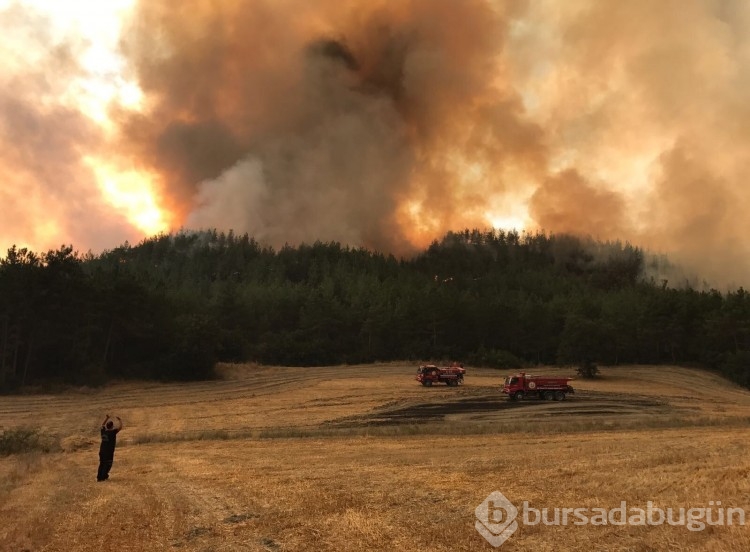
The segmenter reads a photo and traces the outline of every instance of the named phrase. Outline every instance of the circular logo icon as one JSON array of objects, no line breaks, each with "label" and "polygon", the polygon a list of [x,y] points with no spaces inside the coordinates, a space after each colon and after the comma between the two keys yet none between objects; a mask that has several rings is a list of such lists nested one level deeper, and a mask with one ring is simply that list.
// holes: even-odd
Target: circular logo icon
[{"label": "circular logo icon", "polygon": [[476,519],[475,526],[476,530],[494,547],[498,547],[510,537],[518,528],[518,522],[515,520],[518,515],[518,510],[503,494],[498,491],[493,491],[475,510]]}]

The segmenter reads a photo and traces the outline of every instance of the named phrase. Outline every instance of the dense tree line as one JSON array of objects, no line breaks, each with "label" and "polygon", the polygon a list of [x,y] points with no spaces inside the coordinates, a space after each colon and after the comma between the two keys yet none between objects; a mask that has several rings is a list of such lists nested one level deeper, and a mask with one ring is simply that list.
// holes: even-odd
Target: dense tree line
[{"label": "dense tree line", "polygon": [[595,242],[562,235],[470,230],[449,234],[412,258],[404,259],[334,243],[317,243],[273,250],[242,234],[209,232],[163,235],[96,255],[81,255],[68,246],[41,255],[13,247],[0,262],[0,386],[7,389],[47,380],[91,385],[113,377],[196,379],[210,377],[216,361],[256,361],[260,363],[309,366],[394,360],[460,359],[470,364],[505,367],[542,363],[586,364],[651,363],[689,363],[719,370],[742,385],[750,386],[750,300],[743,288],[727,293],[674,287],[644,278],[644,252],[628,244]]}]

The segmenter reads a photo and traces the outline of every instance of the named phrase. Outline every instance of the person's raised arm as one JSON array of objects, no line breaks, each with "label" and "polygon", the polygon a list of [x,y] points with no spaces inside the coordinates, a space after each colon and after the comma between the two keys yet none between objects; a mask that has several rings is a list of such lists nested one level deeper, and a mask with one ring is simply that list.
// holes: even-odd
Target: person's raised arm
[{"label": "person's raised arm", "polygon": [[110,415],[108,414],[106,414],[105,419],[102,421],[101,426],[101,427],[105,427],[106,423],[110,418]]}]

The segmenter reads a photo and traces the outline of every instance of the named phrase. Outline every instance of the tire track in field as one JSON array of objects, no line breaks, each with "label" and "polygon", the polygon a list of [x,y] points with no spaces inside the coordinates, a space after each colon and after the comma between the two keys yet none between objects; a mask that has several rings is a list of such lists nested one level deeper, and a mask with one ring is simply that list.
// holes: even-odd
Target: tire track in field
[{"label": "tire track in field", "polygon": [[[67,493],[72,485],[77,491],[65,504],[58,498],[42,502],[39,511],[25,516],[20,508],[8,513],[23,521],[17,525],[32,527],[44,522],[49,530],[32,538],[16,538],[6,541],[10,544],[25,546],[34,551],[54,552],[115,550],[122,552],[185,550],[263,550],[259,539],[247,538],[246,528],[259,515],[254,513],[259,507],[237,492],[228,493],[225,486],[211,484],[212,480],[203,480],[193,462],[175,454],[170,446],[147,446],[117,455],[110,480],[104,483],[97,483],[92,480],[96,465],[96,455],[80,453],[64,456],[46,481],[63,490],[56,495]],[[23,489],[18,499],[28,504],[34,501],[33,497],[43,493],[42,484]],[[248,542],[233,541],[238,528]],[[64,483],[54,483],[53,479],[62,475]],[[62,516],[54,515],[59,508],[66,513]]]},{"label": "tire track in field", "polygon": [[79,410],[82,403],[94,406],[110,404],[114,401],[125,404],[136,403],[141,406],[153,407],[168,406],[177,406],[189,403],[261,396],[305,387],[329,379],[345,379],[349,377],[363,377],[360,371],[353,372],[342,368],[324,368],[320,369],[304,368],[293,369],[266,369],[260,373],[249,373],[240,379],[218,380],[196,383],[164,384],[139,384],[135,383],[115,384],[100,391],[83,392],[49,395],[29,395],[4,397],[0,409],[0,421],[2,417],[33,413],[45,409],[52,409],[62,412],[69,410]]},{"label": "tire track in field", "polygon": [[55,395],[36,396],[32,395],[3,397],[0,407],[0,427],[9,419],[53,411],[58,414],[64,414],[70,412],[80,412],[81,408],[100,409],[115,404],[155,408],[242,398],[250,398],[283,392],[296,388],[302,388],[314,378],[307,377],[285,377],[277,375],[260,381],[256,378],[243,380],[205,382],[198,384],[165,384],[153,387],[139,388],[131,384],[116,384],[97,392],[89,393],[71,393]]},{"label": "tire track in field", "polygon": [[[366,408],[368,403],[378,399],[351,393],[358,385],[348,385],[348,381],[362,380],[365,385],[382,386],[382,374],[403,377],[406,368],[400,366],[377,367],[379,378],[372,378],[372,366],[365,370],[359,367],[293,368],[235,368],[232,379],[190,383],[161,384],[136,382],[116,383],[99,390],[48,395],[10,396],[0,402],[0,429],[27,426],[37,428],[56,439],[73,439],[83,447],[87,441],[92,446],[98,437],[96,429],[104,413],[120,414],[126,422],[126,431],[121,437],[123,444],[140,435],[162,435],[170,433],[176,438],[189,438],[207,431],[217,431],[229,434],[246,433],[251,430],[308,427],[318,424],[328,417],[338,417],[341,410]],[[375,393],[391,395],[394,389],[390,386]],[[298,417],[283,422],[296,412]],[[332,388],[326,382],[334,382]]]}]

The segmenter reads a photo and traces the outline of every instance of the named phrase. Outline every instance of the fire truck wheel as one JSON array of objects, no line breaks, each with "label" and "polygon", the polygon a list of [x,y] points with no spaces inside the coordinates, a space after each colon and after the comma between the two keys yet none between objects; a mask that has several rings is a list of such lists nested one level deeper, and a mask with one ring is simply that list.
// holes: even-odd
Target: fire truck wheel
[{"label": "fire truck wheel", "polygon": [[425,387],[426,386],[430,386],[432,385],[432,381],[428,380],[424,382]]},{"label": "fire truck wheel", "polygon": [[519,401],[523,400],[525,395],[524,394],[523,392],[517,392],[514,396],[514,400]]},{"label": "fire truck wheel", "polygon": [[565,393],[561,391],[557,391],[555,394],[555,400],[557,401],[561,401],[565,399]]},{"label": "fire truck wheel", "polygon": [[549,401],[554,399],[554,393],[550,391],[548,391],[544,393],[544,399]]}]

